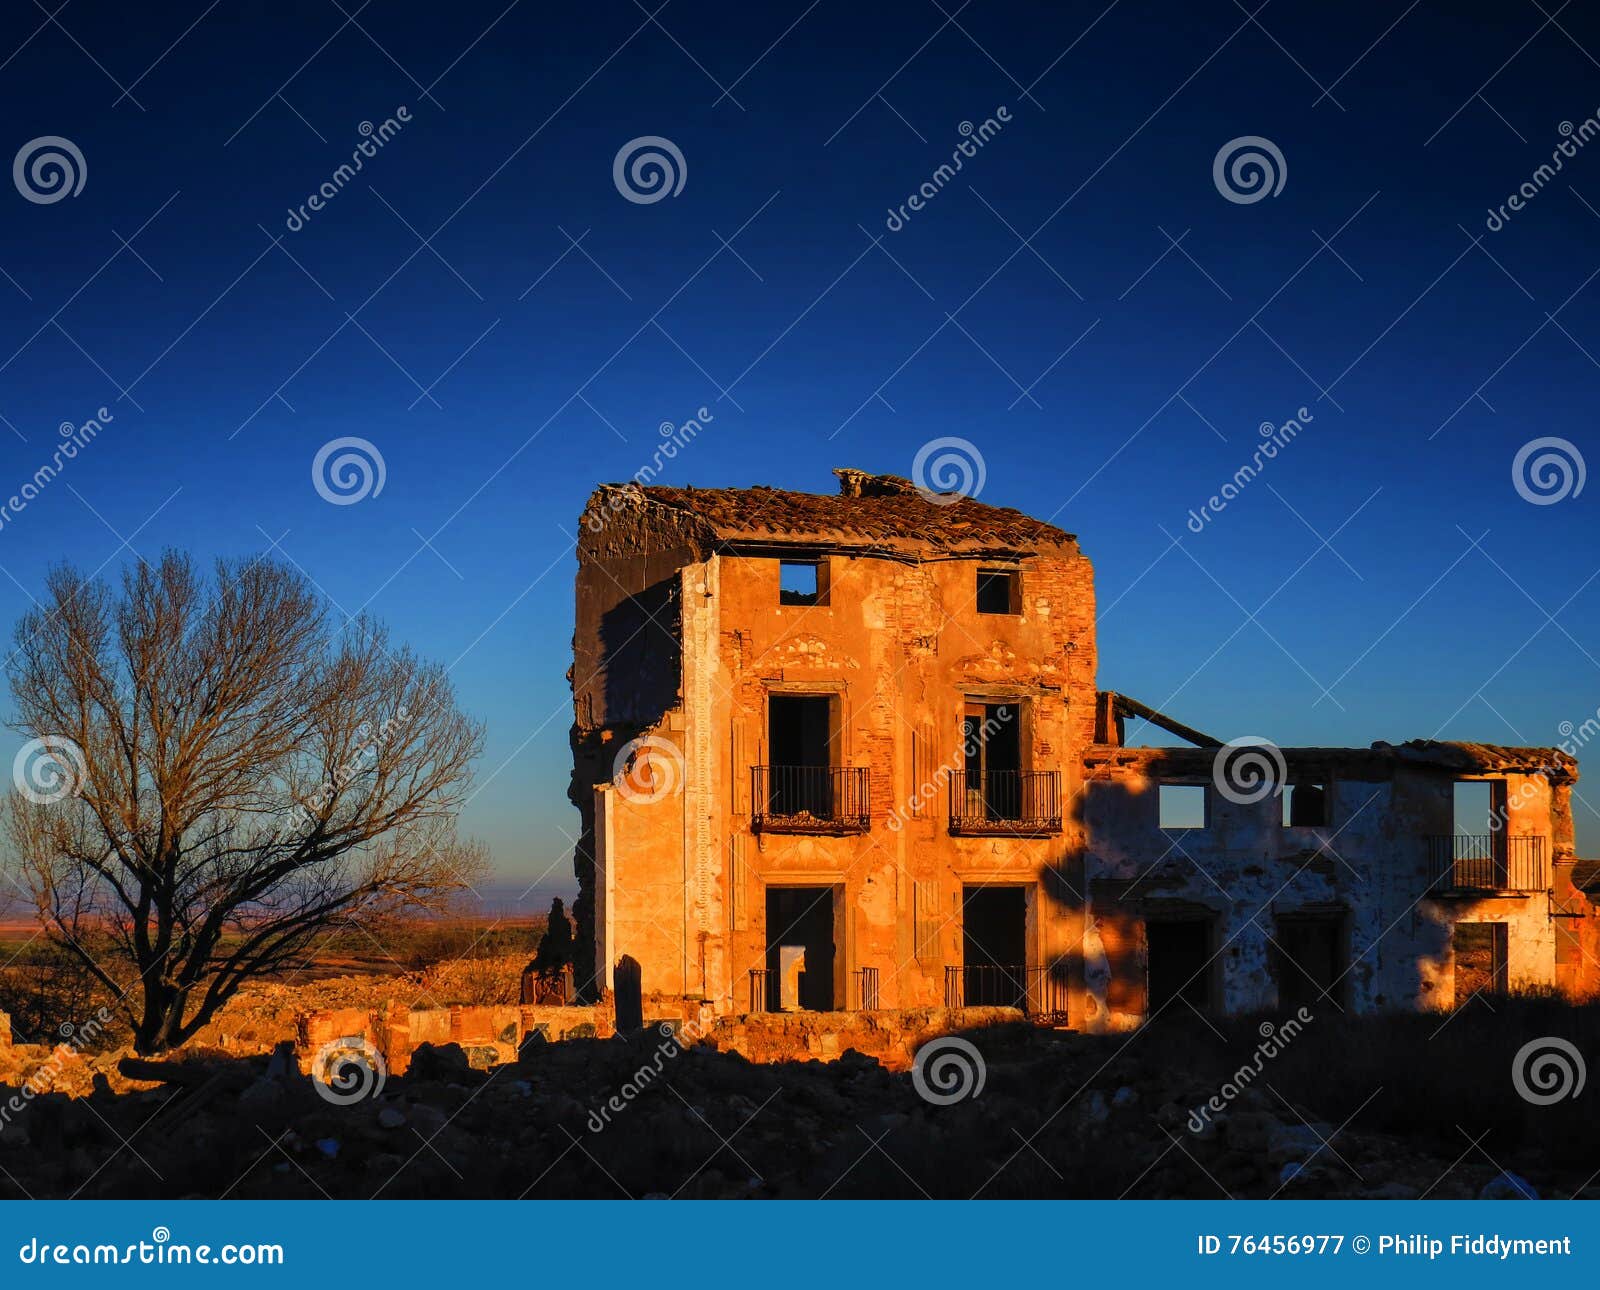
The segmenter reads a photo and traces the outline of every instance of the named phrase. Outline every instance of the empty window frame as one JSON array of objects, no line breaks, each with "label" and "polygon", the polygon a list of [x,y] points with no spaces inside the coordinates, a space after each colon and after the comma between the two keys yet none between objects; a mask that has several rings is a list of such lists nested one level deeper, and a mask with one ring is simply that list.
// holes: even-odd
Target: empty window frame
[{"label": "empty window frame", "polygon": [[1497,831],[1500,825],[1497,797],[1503,794],[1503,782],[1480,780],[1463,780],[1454,783],[1452,804],[1453,832],[1457,835],[1483,837]]},{"label": "empty window frame", "polygon": [[994,615],[1020,615],[1022,611],[1021,584],[1021,570],[1013,568],[979,567],[976,576],[976,608],[978,613]]},{"label": "empty window frame", "polygon": [[811,606],[828,604],[827,562],[819,560],[781,560],[779,564],[779,603],[783,605]]},{"label": "empty window frame", "polygon": [[1158,788],[1158,805],[1159,827],[1164,830],[1201,829],[1207,827],[1207,795],[1204,785],[1176,784],[1161,784]]},{"label": "empty window frame", "polygon": [[1331,825],[1331,785],[1327,780],[1293,782],[1285,786],[1281,795],[1282,807],[1282,822],[1284,827],[1326,827]]}]

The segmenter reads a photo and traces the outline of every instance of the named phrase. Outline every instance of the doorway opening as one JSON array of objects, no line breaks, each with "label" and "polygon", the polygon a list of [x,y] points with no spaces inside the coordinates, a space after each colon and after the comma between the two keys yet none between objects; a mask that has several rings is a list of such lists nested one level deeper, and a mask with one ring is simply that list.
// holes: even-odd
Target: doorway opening
[{"label": "doorway opening", "polygon": [[990,820],[1020,820],[1023,816],[1022,739],[1022,709],[1018,703],[992,703],[969,701],[964,705],[962,731],[965,805],[960,813],[963,817]]},{"label": "doorway opening", "polygon": [[766,895],[766,924],[767,1010],[778,1011],[786,1006],[784,973],[794,956],[783,951],[803,950],[804,960],[791,1005],[805,1010],[830,1011],[837,1007],[834,978],[835,942],[835,888],[828,886],[767,887]]},{"label": "doorway opening", "polygon": [[1024,1007],[1027,991],[1026,954],[1027,889],[1017,886],[968,886],[963,887],[962,921],[963,931],[963,1006],[1001,1006]]},{"label": "doorway opening", "polygon": [[1146,938],[1149,997],[1148,1006],[1152,1016],[1168,1004],[1183,1001],[1202,1013],[1213,1010],[1212,922],[1208,919],[1188,918],[1146,921]]},{"label": "doorway opening", "polygon": [[1343,1009],[1343,982],[1347,966],[1345,919],[1339,914],[1300,914],[1280,916],[1276,921],[1274,954],[1279,1008],[1291,1012],[1303,1007],[1313,1012],[1328,1003]]},{"label": "doorway opening", "polygon": [[1452,944],[1454,963],[1455,1004],[1460,1007],[1474,994],[1501,995],[1507,993],[1508,961],[1508,925],[1502,921],[1476,923],[1457,923],[1453,929]]},{"label": "doorway opening", "polygon": [[768,726],[769,759],[766,812],[778,817],[809,815],[818,819],[832,819],[834,750],[836,730],[834,697],[830,695],[773,694],[768,697]]}]

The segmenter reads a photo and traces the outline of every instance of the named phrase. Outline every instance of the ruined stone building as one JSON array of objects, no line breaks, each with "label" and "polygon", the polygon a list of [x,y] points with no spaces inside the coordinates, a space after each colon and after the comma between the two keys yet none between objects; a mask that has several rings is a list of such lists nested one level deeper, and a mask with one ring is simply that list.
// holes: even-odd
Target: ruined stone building
[{"label": "ruined stone building", "polygon": [[[1349,749],[1226,745],[1098,685],[1094,570],[1072,534],[1009,509],[920,492],[905,479],[840,469],[837,496],[778,490],[603,486],[588,501],[578,549],[572,799],[579,812],[579,962],[602,992],[625,957],[649,994],[710,1003],[720,1013],[1003,1004],[1090,1029],[1129,1026],[1170,1005],[1222,1012],[1319,1004],[1358,1010],[1453,1006],[1476,992],[1541,987],[1588,993],[1598,983],[1594,865],[1575,861],[1569,799],[1577,764],[1559,750],[1423,741]],[[1183,739],[1184,747],[1125,747],[1127,720],[1145,719]]]}]

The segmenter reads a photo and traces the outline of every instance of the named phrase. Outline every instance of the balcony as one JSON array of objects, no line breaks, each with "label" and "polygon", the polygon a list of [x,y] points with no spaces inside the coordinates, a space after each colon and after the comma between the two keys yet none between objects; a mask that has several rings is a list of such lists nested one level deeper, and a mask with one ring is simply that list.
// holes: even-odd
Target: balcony
[{"label": "balcony", "polygon": [[[850,992],[853,1002],[846,1005],[846,1010],[861,1011],[877,1010],[880,1006],[879,968],[875,967],[860,967],[850,973]],[[773,974],[767,968],[749,969],[749,1012],[754,1013],[779,1011]]]},{"label": "balcony", "polygon": [[752,766],[752,828],[758,832],[826,834],[866,833],[870,828],[870,770],[864,767]]},{"label": "balcony", "polygon": [[1064,1023],[1067,1016],[1067,986],[1051,968],[978,964],[968,965],[947,965],[945,969],[945,1007],[950,1008],[993,1006],[1017,1008],[1032,1020],[1048,1024]]},{"label": "balcony", "polygon": [[1062,822],[1058,771],[1027,772],[1007,770],[978,773],[954,772],[949,779],[950,833],[964,835],[1044,836],[1061,832]]},{"label": "balcony", "polygon": [[1431,893],[1470,892],[1538,892],[1550,889],[1551,879],[1544,837],[1536,835],[1509,837],[1499,834],[1477,835],[1429,835],[1429,876],[1428,889]]}]

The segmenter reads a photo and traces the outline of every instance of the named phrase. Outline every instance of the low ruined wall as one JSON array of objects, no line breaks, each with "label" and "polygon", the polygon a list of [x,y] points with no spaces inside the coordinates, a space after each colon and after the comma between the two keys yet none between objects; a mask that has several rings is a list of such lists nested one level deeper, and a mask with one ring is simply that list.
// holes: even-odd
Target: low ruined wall
[{"label": "low ruined wall", "polygon": [[548,1039],[608,1037],[613,1031],[609,1009],[578,1006],[542,1006],[510,1004],[421,1009],[392,1004],[387,1010],[338,1009],[307,1013],[299,1019],[297,1053],[301,1069],[309,1074],[315,1053],[324,1046],[343,1040],[362,1040],[378,1048],[390,1073],[404,1074],[417,1047],[425,1043],[438,1047],[459,1044],[475,1067],[484,1068],[515,1060],[522,1041],[533,1033]]},{"label": "low ruined wall", "polygon": [[818,1059],[829,1062],[850,1048],[874,1058],[890,1069],[908,1069],[918,1048],[935,1037],[996,1025],[1021,1022],[1024,1016],[1018,1009],[1002,1007],[975,1007],[829,1012],[757,1013],[717,1018],[703,1030],[703,1039],[726,1051],[736,1052],[757,1063]]},{"label": "low ruined wall", "polygon": [[[918,1048],[935,1037],[1024,1020],[1020,1010],[999,1007],[935,1008],[841,1012],[762,1013],[719,1017],[698,1026],[689,1007],[665,1008],[646,1008],[647,1028],[671,1022],[688,1043],[704,1042],[759,1063],[835,1059],[851,1048],[893,1069],[908,1069]],[[503,1005],[416,1009],[394,1004],[387,1010],[337,1009],[306,1013],[299,1019],[297,1053],[301,1070],[309,1073],[319,1048],[342,1041],[366,1041],[381,1053],[389,1073],[404,1074],[418,1045],[459,1045],[478,1069],[516,1060],[522,1040],[535,1033],[549,1040],[611,1037],[615,1029],[610,1007]]]}]

